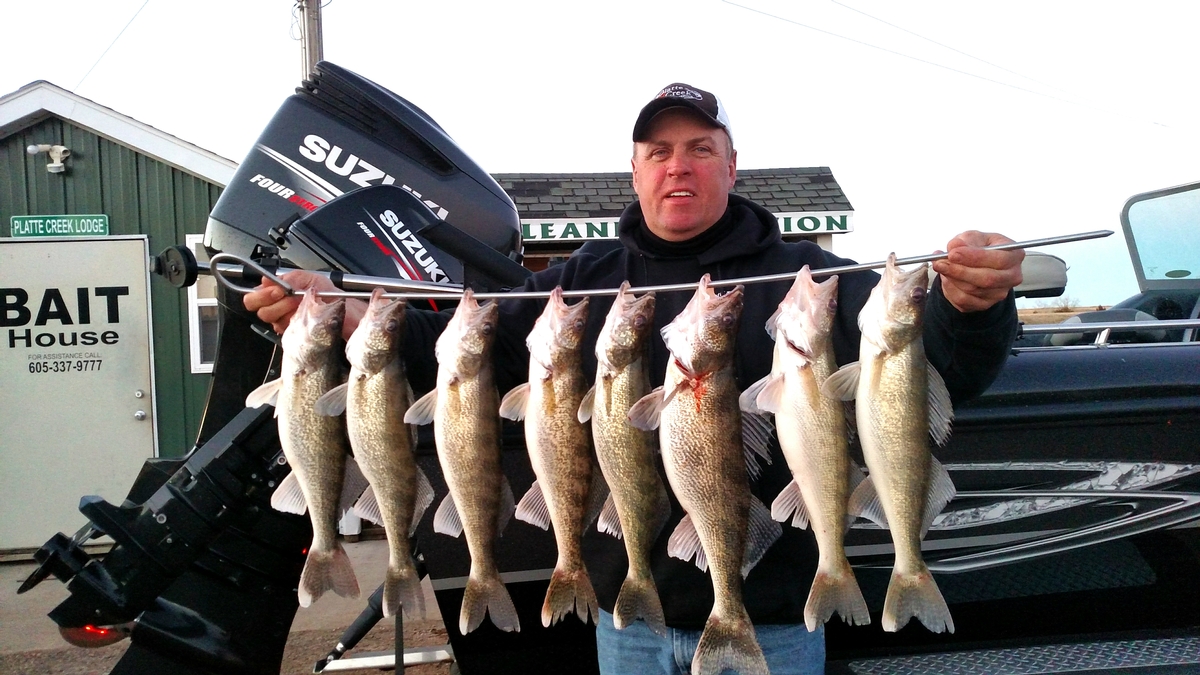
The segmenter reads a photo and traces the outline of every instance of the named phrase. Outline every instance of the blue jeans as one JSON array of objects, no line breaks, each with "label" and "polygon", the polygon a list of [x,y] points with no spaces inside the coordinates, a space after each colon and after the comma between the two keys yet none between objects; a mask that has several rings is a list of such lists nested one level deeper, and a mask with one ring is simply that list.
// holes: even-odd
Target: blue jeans
[{"label": "blue jeans", "polygon": [[[612,614],[601,610],[597,633],[598,658],[601,675],[690,675],[693,656],[702,631],[667,628],[667,637],[661,637],[652,632],[643,621],[638,621],[622,630],[615,629]],[[755,633],[772,675],[819,675],[824,673],[825,645],[823,626],[811,634],[803,624],[783,625],[755,625]]]}]

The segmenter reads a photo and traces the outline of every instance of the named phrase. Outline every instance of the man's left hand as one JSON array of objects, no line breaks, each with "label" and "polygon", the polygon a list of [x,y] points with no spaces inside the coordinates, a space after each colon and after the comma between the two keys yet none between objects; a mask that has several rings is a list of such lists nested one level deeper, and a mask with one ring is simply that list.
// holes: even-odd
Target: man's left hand
[{"label": "man's left hand", "polygon": [[951,239],[946,248],[948,258],[933,262],[933,270],[942,277],[941,283],[943,294],[948,301],[961,312],[974,312],[986,310],[1007,297],[1009,291],[1022,282],[1021,263],[1025,255],[1024,250],[985,250],[983,247],[1014,242],[1001,234],[967,231]]}]

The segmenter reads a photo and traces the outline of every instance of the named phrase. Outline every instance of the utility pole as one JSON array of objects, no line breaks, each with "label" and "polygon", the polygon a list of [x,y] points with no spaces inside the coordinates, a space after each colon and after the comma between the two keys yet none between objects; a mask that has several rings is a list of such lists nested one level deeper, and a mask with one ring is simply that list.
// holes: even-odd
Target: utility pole
[{"label": "utility pole", "polygon": [[321,0],[296,0],[296,7],[298,11],[301,35],[302,57],[302,80],[308,80],[315,71],[316,64],[323,59],[321,20]]}]

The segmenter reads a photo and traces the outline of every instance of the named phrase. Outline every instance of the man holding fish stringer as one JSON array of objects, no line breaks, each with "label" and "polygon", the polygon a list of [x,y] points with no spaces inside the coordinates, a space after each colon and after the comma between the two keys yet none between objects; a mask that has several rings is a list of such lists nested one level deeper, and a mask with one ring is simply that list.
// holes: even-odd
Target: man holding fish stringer
[{"label": "man holding fish stringer", "polygon": [[[709,93],[678,82],[664,89],[642,109],[633,130],[633,184],[639,198],[620,217],[619,245],[586,245],[562,265],[531,276],[523,290],[616,288],[625,280],[635,287],[696,281],[707,272],[715,280],[772,274],[853,264],[808,242],[783,242],[774,216],[757,204],[731,193],[736,177],[736,157],[728,118],[720,101]],[[932,263],[936,274],[926,309],[924,339],[928,359],[941,374],[955,404],[982,392],[999,373],[1018,325],[1011,289],[1021,282],[1022,251],[991,251],[982,247],[1013,241],[999,234],[967,231],[948,241],[949,257]],[[597,636],[602,673],[686,672],[691,668],[696,642],[714,601],[711,583],[694,564],[670,557],[666,551],[668,537],[684,514],[672,497],[672,513],[652,552],[651,563],[668,626],[667,637],[656,635],[642,621],[616,631],[610,613],[625,574],[626,554],[621,542],[590,527],[583,543],[585,559],[602,611]],[[820,673],[824,662],[824,628],[810,633],[804,625],[805,602],[816,565],[817,549],[811,532],[789,526],[743,582],[744,600],[771,673]],[[738,335],[736,367],[738,383],[743,389],[770,372],[773,345],[763,326],[788,290],[790,281],[747,285]],[[545,301],[502,301],[496,349],[496,374],[501,394],[527,377],[529,356],[524,342]],[[856,318],[880,276],[871,271],[840,275],[838,287],[838,313],[832,340],[839,365],[857,360],[860,336]],[[418,394],[433,387],[433,345],[450,315],[411,310],[406,354],[411,381]],[[300,301],[268,281],[244,298],[245,307],[279,331],[285,328]],[[752,485],[752,492],[767,505],[792,480],[786,464],[776,448],[772,462]],[[671,322],[689,301],[690,293],[658,293],[654,332]],[[613,298],[593,295],[585,342],[594,345]],[[653,339],[650,354],[652,384],[661,385],[669,356],[661,340]],[[336,290],[324,276],[295,271],[286,278],[294,287]],[[347,304],[345,334],[351,334],[366,305],[353,300]],[[590,348],[585,349],[585,375],[594,377],[597,359]]]}]

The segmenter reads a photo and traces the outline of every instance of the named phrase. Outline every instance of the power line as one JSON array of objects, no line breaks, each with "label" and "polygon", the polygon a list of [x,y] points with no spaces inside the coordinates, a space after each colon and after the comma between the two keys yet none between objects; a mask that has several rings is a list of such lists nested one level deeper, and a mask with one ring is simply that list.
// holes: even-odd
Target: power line
[{"label": "power line", "polygon": [[862,15],[873,20],[951,51],[997,69],[1030,81],[1045,87],[1064,93],[1069,93],[1059,88],[978,57],[966,52],[927,37],[916,32],[895,24],[837,0],[829,0],[834,4]]},{"label": "power line", "polygon": [[73,92],[77,90],[88,77],[98,64],[102,60],[121,37],[125,31],[137,17],[140,13],[148,4],[150,0],[146,0],[121,30],[100,56],[93,64],[72,90]]}]

